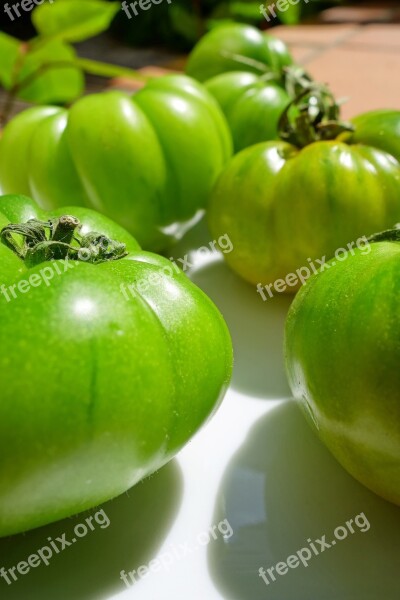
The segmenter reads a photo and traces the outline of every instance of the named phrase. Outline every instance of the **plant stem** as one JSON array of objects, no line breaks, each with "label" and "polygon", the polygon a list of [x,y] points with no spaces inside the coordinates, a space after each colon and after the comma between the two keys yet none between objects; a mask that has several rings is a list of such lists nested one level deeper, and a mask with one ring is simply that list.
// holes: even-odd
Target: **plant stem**
[{"label": "plant stem", "polygon": [[35,81],[39,77],[49,70],[57,68],[74,68],[88,73],[107,78],[122,76],[127,77],[144,82],[148,82],[153,76],[145,75],[137,71],[115,65],[109,64],[87,59],[76,58],[75,60],[69,61],[54,61],[43,63],[34,71],[30,73],[20,81],[17,81],[21,68],[17,69],[14,76],[14,83],[11,87],[7,95],[5,103],[0,113],[0,125],[3,126],[8,120],[17,97],[21,92]]},{"label": "plant stem", "polygon": [[[6,96],[6,99],[3,108],[0,112],[0,127],[2,127],[7,121],[12,110],[16,97],[17,93],[14,89],[15,87],[15,83],[11,87]],[[19,54],[14,66],[13,71],[13,79],[14,83],[18,78],[19,74],[22,68],[25,56],[28,51],[29,47],[28,43],[21,43],[19,47]]]},{"label": "plant stem", "polygon": [[7,93],[5,102],[2,109],[0,113],[0,127],[3,127],[7,122],[11,113],[16,98],[16,94],[11,91],[11,90]]}]

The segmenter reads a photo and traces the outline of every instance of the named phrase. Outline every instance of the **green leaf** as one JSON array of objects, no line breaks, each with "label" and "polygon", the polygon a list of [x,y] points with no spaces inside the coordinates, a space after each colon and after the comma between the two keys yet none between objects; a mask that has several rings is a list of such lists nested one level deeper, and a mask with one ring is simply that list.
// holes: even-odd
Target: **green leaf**
[{"label": "green leaf", "polygon": [[146,81],[150,78],[137,71],[115,65],[89,59],[81,58],[76,58],[74,62],[80,68],[87,73],[107,78],[120,77],[129,77],[136,80],[142,81]]},{"label": "green leaf", "polygon": [[259,21],[261,19],[260,6],[260,2],[231,2],[230,9],[233,16],[240,19]]},{"label": "green leaf", "polygon": [[185,39],[191,42],[197,41],[199,34],[199,24],[197,16],[187,9],[177,4],[171,4],[169,11],[170,20],[174,30],[178,33]]},{"label": "green leaf", "polygon": [[20,54],[22,44],[16,39],[0,31],[0,82],[4,88],[9,89],[12,85],[13,76],[16,63]]},{"label": "green leaf", "polygon": [[38,7],[33,11],[32,18],[34,25],[41,36],[48,37],[71,42],[78,42],[94,36],[108,29],[114,17],[120,8],[119,2],[113,2],[111,3],[100,0],[54,0],[54,4],[44,4]]},{"label": "green leaf", "polygon": [[[46,44],[41,43],[26,56],[18,80],[19,85],[23,86],[18,95],[25,100],[37,103],[48,104],[68,104],[82,94],[84,87],[84,77],[82,71],[74,62],[76,58],[75,50],[70,46],[60,41],[51,41]],[[39,74],[33,80],[33,73]]]},{"label": "green leaf", "polygon": [[223,19],[217,19],[211,18],[206,21],[206,27],[207,31],[209,31],[216,28],[227,25],[231,25],[237,22],[233,19],[227,19],[229,18]]},{"label": "green leaf", "polygon": [[297,24],[301,20],[301,16],[302,8],[300,4],[295,5],[290,5],[286,11],[279,12],[279,18],[284,24],[291,25]]},{"label": "green leaf", "polygon": [[232,21],[232,15],[229,2],[219,2],[214,8],[209,16],[210,21]]}]

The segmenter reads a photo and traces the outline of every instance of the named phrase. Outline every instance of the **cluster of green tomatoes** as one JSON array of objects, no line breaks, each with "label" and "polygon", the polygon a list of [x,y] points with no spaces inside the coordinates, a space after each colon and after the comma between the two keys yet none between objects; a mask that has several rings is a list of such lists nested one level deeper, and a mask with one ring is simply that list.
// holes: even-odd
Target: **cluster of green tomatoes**
[{"label": "cluster of green tomatoes", "polygon": [[[252,285],[269,284],[321,257],[332,258],[337,250],[360,238],[368,239],[372,250],[367,254],[358,248],[332,269],[329,262],[301,288],[290,309],[286,330],[286,361],[290,385],[312,426],[345,468],[361,482],[386,499],[400,505],[400,231],[395,227],[400,221],[400,111],[386,109],[357,116],[349,123],[340,121],[340,107],[331,93],[295,64],[284,43],[249,26],[231,25],[217,28],[203,38],[189,57],[186,75],[170,75],[152,80],[133,96],[115,90],[83,97],[69,108],[38,106],[20,113],[3,130],[0,140],[0,285],[17,288],[22,280],[37,281],[49,261],[78,261],[78,267],[10,303],[0,296],[0,370],[2,381],[0,408],[0,536],[21,532],[88,509],[123,492],[170,460],[218,407],[230,382],[233,351],[227,326],[214,304],[181,273],[162,275],[170,261],[158,255],[183,234],[204,211],[213,237],[229,235],[233,250],[224,256],[230,267]],[[107,242],[99,259],[79,261],[80,252],[99,238]],[[159,281],[126,299],[120,290],[143,277]],[[64,492],[60,485],[64,477],[68,482]]]}]

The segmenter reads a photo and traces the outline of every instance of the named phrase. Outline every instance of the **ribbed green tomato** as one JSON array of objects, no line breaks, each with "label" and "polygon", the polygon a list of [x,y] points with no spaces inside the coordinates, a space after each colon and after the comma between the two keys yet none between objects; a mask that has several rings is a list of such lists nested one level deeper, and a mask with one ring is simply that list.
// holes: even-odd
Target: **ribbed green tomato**
[{"label": "ribbed green tomato", "polygon": [[[337,249],[345,248],[360,238],[391,227],[400,220],[400,165],[394,156],[365,144],[361,130],[354,145],[337,140],[315,142],[300,148],[285,142],[272,142],[255,145],[242,151],[233,158],[220,175],[209,203],[208,220],[213,237],[228,232],[234,248],[225,258],[234,271],[253,284],[271,284],[304,267],[309,267],[309,259],[331,259]],[[295,291],[301,283],[292,281],[285,291]],[[381,126],[385,128],[385,117]],[[396,115],[400,122],[400,112]]]},{"label": "ribbed green tomato", "polygon": [[[287,47],[282,41],[251,26],[240,24],[230,24],[217,27],[203,37],[190,54],[186,70],[187,74],[202,82],[222,73],[229,71],[245,70],[249,72],[260,74],[260,66],[250,61],[255,61],[265,66],[274,73],[281,74],[283,67],[293,65],[293,60]],[[245,65],[239,58],[250,59]]]},{"label": "ribbed green tomato", "polygon": [[57,206],[80,205],[99,210],[130,231],[146,249],[158,250],[166,246],[174,237],[178,237],[199,210],[203,209],[216,178],[232,152],[231,136],[224,118],[215,100],[199,83],[185,76],[172,75],[150,81],[147,86],[132,97],[120,92],[108,92],[87,96],[77,101],[69,110],[55,107],[36,107],[23,112],[7,125],[0,140],[0,192],[5,193],[20,193],[32,196],[42,208],[51,209]]},{"label": "ribbed green tomato", "polygon": [[329,263],[321,273],[311,278],[295,299],[288,316],[286,327],[286,359],[289,382],[295,397],[299,400],[310,423],[340,463],[361,483],[388,500],[400,505],[400,313],[399,308],[400,284],[400,230],[377,238],[381,240],[371,244],[369,252],[357,250],[344,261],[338,264]]},{"label": "ribbed green tomato", "polygon": [[[43,212],[28,198],[18,196],[0,197],[0,224],[3,242],[0,246],[0,366],[1,384],[0,413],[0,537],[31,529],[88,509],[122,493],[171,459],[218,407],[229,383],[232,363],[232,351],[229,333],[221,315],[209,299],[166,259],[140,250],[136,241],[122,228],[96,212],[80,207]],[[80,220],[83,229],[70,240],[77,223],[75,217]]]},{"label": "ribbed green tomato", "polygon": [[236,152],[259,142],[278,139],[278,123],[283,112],[290,103],[290,97],[283,87],[277,83],[252,73],[241,71],[224,73],[216,76],[207,81],[205,85],[209,92],[215,97],[224,113],[232,133],[234,148]]}]

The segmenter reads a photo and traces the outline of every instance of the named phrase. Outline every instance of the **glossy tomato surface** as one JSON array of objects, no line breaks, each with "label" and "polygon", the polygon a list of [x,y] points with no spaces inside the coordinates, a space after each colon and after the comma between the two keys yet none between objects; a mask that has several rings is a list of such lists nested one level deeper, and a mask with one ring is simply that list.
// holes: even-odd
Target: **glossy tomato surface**
[{"label": "glossy tomato surface", "polygon": [[328,263],[327,268],[312,278],[296,297],[289,313],[286,326],[286,357],[289,382],[295,397],[299,400],[310,423],[340,463],[360,482],[386,499],[400,505],[400,314],[398,303],[400,292],[400,242],[385,241],[371,244],[369,253],[358,251],[339,264]]},{"label": "glossy tomato surface", "polygon": [[[20,196],[0,197],[0,226],[10,233],[10,222],[19,226],[12,240],[19,248],[22,228],[31,228],[33,218],[40,234],[40,224],[66,214],[78,218],[82,225],[80,235],[101,234],[101,240],[110,239],[118,250],[114,259],[93,262],[86,260],[88,249],[96,259],[99,248],[81,243],[82,259],[53,258],[28,264],[4,243],[0,244],[1,274],[0,303],[0,369],[2,390],[0,401],[0,536],[10,535],[61,519],[97,505],[122,493],[171,459],[218,407],[229,383],[232,363],[232,348],[226,324],[213,303],[167,259],[142,251],[135,240],[119,226],[96,212],[78,206],[44,213],[30,199]],[[68,252],[76,252],[74,240]],[[54,247],[45,242],[45,252]]]},{"label": "glossy tomato surface", "polygon": [[355,144],[359,143],[373,146],[391,154],[400,161],[400,111],[396,110],[377,110],[364,113],[359,115],[351,120],[356,130],[351,135],[345,136],[349,142]]},{"label": "glossy tomato surface", "polygon": [[241,24],[228,24],[217,27],[203,37],[190,54],[186,70],[187,74],[203,82],[219,74],[229,71],[241,71],[245,65],[245,71],[260,74],[260,67],[275,73],[281,73],[283,68],[293,64],[293,60],[287,47],[282,41],[268,34],[263,33],[254,27]]},{"label": "glossy tomato surface", "polygon": [[0,139],[0,190],[2,194],[16,193],[31,196],[42,208],[52,209],[58,206],[80,205],[95,209],[110,217],[132,233],[146,250],[158,250],[167,246],[174,238],[179,237],[199,211],[203,210],[216,178],[232,152],[231,136],[224,118],[214,98],[197,82],[183,75],[172,75],[150,81],[147,86],[132,97],[127,94],[115,91],[89,95],[77,101],[69,110],[56,107],[35,107],[21,113],[7,125]]},{"label": "glossy tomato surface", "polygon": [[247,147],[263,141],[273,140],[279,138],[278,127],[280,117],[290,102],[290,97],[283,87],[278,83],[246,71],[237,71],[220,74],[212,78],[205,83],[207,89],[216,99],[225,115],[232,134],[235,152],[237,152]]}]

